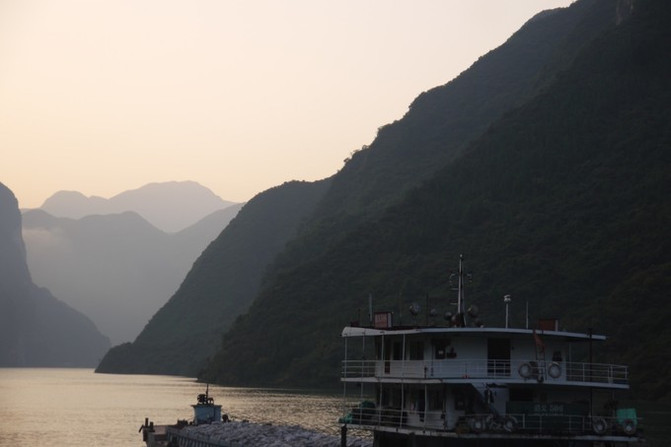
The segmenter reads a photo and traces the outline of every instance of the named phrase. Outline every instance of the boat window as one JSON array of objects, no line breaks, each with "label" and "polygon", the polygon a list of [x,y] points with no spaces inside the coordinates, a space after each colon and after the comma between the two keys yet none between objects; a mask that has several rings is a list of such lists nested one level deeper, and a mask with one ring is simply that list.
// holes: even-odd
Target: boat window
[{"label": "boat window", "polygon": [[[434,347],[435,357],[437,359],[443,359],[447,358],[448,348],[452,342],[448,339],[433,339],[432,343]],[[453,352],[453,347],[452,350]]]},{"label": "boat window", "polygon": [[401,342],[396,341],[393,345],[393,360],[402,360],[402,346]]},{"label": "boat window", "polygon": [[412,390],[409,395],[410,409],[417,412],[419,415],[420,421],[423,421],[424,417],[425,407],[426,403],[425,402],[425,392],[422,388],[421,390]]},{"label": "boat window", "polygon": [[465,410],[466,408],[466,400],[464,391],[461,389],[455,389],[453,390],[454,398],[454,409],[457,410]]},{"label": "boat window", "polygon": [[510,375],[511,344],[510,339],[489,338],[488,341],[488,374],[499,376],[506,376]]},{"label": "boat window", "polygon": [[383,401],[383,404],[391,408],[400,408],[402,400],[402,394],[400,389],[394,389],[390,390],[385,396],[387,401]]},{"label": "boat window", "polygon": [[443,393],[439,390],[430,390],[429,393],[429,410],[442,410],[443,406]]},{"label": "boat window", "polygon": [[510,401],[525,402],[529,402],[533,401],[533,390],[526,388],[511,388],[509,392],[509,397]]},{"label": "boat window", "polygon": [[421,341],[414,341],[409,344],[409,360],[423,360],[424,356],[424,343]]}]

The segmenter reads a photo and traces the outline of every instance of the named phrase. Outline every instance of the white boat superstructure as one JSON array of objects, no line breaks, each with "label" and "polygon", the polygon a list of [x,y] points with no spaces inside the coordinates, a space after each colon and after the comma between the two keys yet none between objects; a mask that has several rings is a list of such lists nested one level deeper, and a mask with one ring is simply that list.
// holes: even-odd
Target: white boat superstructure
[{"label": "white boat superstructure", "polygon": [[460,258],[457,312],[445,326],[395,326],[390,312],[375,312],[369,327],[350,325],[342,331],[346,349],[341,374],[346,400],[360,402],[340,420],[351,427],[372,430],[378,446],[410,446],[414,447],[527,445],[580,446],[628,445],[643,442],[634,408],[619,408],[614,393],[630,388],[628,366],[591,361],[593,346],[607,339],[603,335],[562,331],[556,319],[539,320],[534,328],[488,328],[476,323],[476,311],[464,311],[463,270]]}]

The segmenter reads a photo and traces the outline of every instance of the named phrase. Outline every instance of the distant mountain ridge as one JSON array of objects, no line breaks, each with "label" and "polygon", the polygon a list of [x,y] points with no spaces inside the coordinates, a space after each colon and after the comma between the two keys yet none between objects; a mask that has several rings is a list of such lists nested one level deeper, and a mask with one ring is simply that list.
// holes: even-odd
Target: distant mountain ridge
[{"label": "distant mountain ridge", "polygon": [[[55,217],[40,209],[25,211],[23,215],[23,233],[27,254],[27,262],[35,282],[50,289],[70,305],[91,318],[100,330],[116,343],[134,339],[153,315],[175,291],[195,260],[211,241],[215,239],[237,213],[242,205],[237,204],[213,212],[187,228],[176,233],[167,233],[156,228],[136,212],[128,211],[123,213],[90,215],[77,219]],[[182,201],[176,198],[174,203],[181,206]]]},{"label": "distant mountain ridge", "polygon": [[6,186],[0,183],[0,367],[91,367],[97,364],[100,358],[109,347],[109,340],[100,333],[89,319],[57,299],[46,289],[37,287],[32,281],[26,262],[24,245],[21,236],[21,216],[16,198]]},{"label": "distant mountain ridge", "polygon": [[204,217],[218,210],[226,208],[235,203],[223,200],[207,188],[193,181],[151,183],[136,189],[122,192],[108,199],[96,196],[86,197],[83,193],[72,191],[60,191],[48,198],[40,208],[56,217],[66,217],[76,219],[91,215],[99,215],[116,214],[128,211],[135,211],[154,226],[168,233],[174,233],[192,225]]}]

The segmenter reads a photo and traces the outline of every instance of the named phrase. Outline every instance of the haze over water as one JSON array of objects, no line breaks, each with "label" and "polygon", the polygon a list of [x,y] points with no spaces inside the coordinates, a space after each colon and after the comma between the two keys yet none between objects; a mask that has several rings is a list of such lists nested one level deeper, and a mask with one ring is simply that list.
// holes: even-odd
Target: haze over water
[{"label": "haze over water", "polygon": [[[146,417],[158,424],[173,423],[180,419],[192,419],[192,404],[196,403],[196,395],[205,391],[205,385],[190,378],[165,376],[96,374],[90,369],[20,368],[0,368],[0,447],[19,446],[39,447],[44,446],[129,446],[140,447],[144,445],[138,430]],[[313,394],[263,389],[230,388],[210,386],[209,393],[232,419],[287,425],[297,425],[335,435],[339,432],[337,421],[342,409],[342,396],[338,394]]]}]

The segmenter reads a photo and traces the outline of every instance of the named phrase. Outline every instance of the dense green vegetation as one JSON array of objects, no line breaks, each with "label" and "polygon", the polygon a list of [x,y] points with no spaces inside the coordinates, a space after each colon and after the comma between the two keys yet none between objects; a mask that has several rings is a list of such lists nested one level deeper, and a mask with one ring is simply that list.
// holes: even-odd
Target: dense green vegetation
[{"label": "dense green vegetation", "polygon": [[[376,189],[359,179],[351,185],[345,179],[351,169],[362,169],[386,141],[398,164],[412,157],[417,142],[434,137],[427,128],[412,133],[412,112],[422,104],[436,99],[429,92],[419,97],[404,119],[381,130],[373,146],[356,154],[334,181],[321,206],[330,206],[331,226],[318,218],[278,261],[246,316],[238,318],[201,378],[230,385],[336,386],[342,347],[338,336],[343,325],[358,318],[370,292],[374,295],[377,309],[392,310],[409,324],[412,320],[403,313],[410,302],[427,300],[444,312],[451,298],[446,281],[449,268],[455,268],[458,254],[464,252],[476,277],[468,298],[480,306],[485,324],[503,324],[501,296],[511,293],[519,310],[527,300],[533,317],[559,316],[567,329],[584,330],[592,327],[611,336],[602,355],[615,362],[630,363],[634,391],[648,398],[671,398],[666,380],[671,360],[663,346],[671,339],[671,329],[665,320],[671,312],[667,298],[671,271],[671,119],[671,33],[669,7],[665,1],[637,1],[631,19],[616,17],[616,2],[579,2],[582,17],[540,72],[528,97],[520,96],[519,107],[496,120],[490,127],[481,123],[472,132],[486,131],[467,146],[465,136],[460,150],[449,144],[453,131],[434,140],[436,151],[445,150],[443,168],[407,194],[397,187],[395,201],[369,202],[379,210],[369,214],[356,208],[369,206],[365,194]],[[338,208],[336,198],[347,188],[359,191],[358,200]],[[603,26],[595,39],[590,26],[600,16],[613,25]],[[384,178],[393,158],[388,154],[389,163],[368,168]],[[512,322],[522,325],[523,311],[516,312]],[[436,110],[435,122],[443,118],[445,110]],[[586,41],[577,38],[589,28]],[[536,20],[552,20],[552,14]]]},{"label": "dense green vegetation", "polygon": [[332,185],[298,238],[292,240],[276,261],[271,271],[280,272],[306,262],[316,256],[322,255],[362,222],[376,219],[389,207],[403,199],[407,191],[427,180],[439,169],[457,158],[472,140],[482,134],[497,118],[541,91],[581,48],[615,22],[615,1],[583,0],[566,9],[547,11],[530,20],[502,46],[482,57],[469,69],[447,84],[423,93],[413,102],[403,119],[382,127],[372,144],[355,153],[333,180]]},{"label": "dense green vegetation", "polygon": [[470,141],[477,137],[490,126],[492,122],[514,107],[524,102],[537,93],[562,65],[559,56],[571,58],[579,48],[573,41],[588,42],[606,27],[612,25],[614,7],[612,1],[585,0],[565,10],[549,11],[528,22],[504,44],[476,61],[469,69],[450,82],[422,93],[415,99],[402,119],[379,128],[377,137],[370,145],[355,153],[333,180],[333,184],[320,203],[313,224],[327,227],[328,231],[317,231],[316,239],[327,236],[329,231],[346,231],[351,225],[374,216],[402,198],[408,188],[418,186],[438,169],[458,157]]}]

